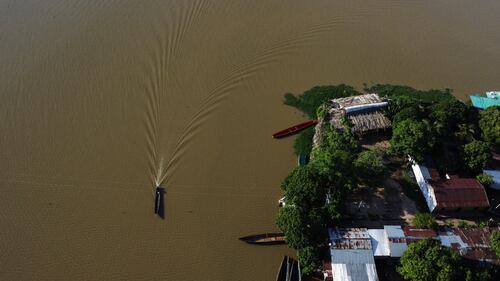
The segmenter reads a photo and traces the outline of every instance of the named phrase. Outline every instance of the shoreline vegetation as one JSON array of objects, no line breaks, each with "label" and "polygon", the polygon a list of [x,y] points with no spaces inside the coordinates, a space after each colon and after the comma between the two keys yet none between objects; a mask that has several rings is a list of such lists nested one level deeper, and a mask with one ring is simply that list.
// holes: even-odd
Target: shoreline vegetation
[{"label": "shoreline vegetation", "polygon": [[[392,130],[388,135],[389,149],[365,148],[361,145],[363,138],[351,132],[352,126],[347,120],[343,120],[346,130],[340,132],[331,127],[330,122],[322,122],[320,141],[313,147],[314,127],[301,132],[295,139],[294,150],[297,155],[305,154],[311,156],[308,165],[295,167],[281,184],[286,205],[278,210],[276,224],[285,234],[288,245],[296,250],[304,276],[310,276],[321,268],[323,258],[328,255],[328,228],[338,225],[343,216],[343,206],[348,195],[359,188],[379,184],[387,178],[394,168],[401,169],[401,163],[405,163],[408,155],[418,162],[423,161],[425,155],[429,155],[434,159],[440,172],[454,174],[459,173],[477,177],[487,182],[481,171],[491,158],[491,151],[498,150],[500,140],[498,119],[500,108],[496,107],[480,112],[455,98],[450,89],[417,90],[407,86],[383,84],[365,85],[362,93],[348,84],[316,86],[299,95],[285,94],[284,104],[298,109],[310,118],[323,119],[328,118],[328,112],[323,105],[329,100],[369,93],[376,93],[389,101],[384,113],[392,123]],[[425,202],[410,178],[404,176],[404,185],[412,200],[416,201],[424,210]],[[403,268],[400,272],[409,272],[412,268]],[[425,223],[437,227],[432,222]],[[429,220],[430,214],[424,219]]]}]

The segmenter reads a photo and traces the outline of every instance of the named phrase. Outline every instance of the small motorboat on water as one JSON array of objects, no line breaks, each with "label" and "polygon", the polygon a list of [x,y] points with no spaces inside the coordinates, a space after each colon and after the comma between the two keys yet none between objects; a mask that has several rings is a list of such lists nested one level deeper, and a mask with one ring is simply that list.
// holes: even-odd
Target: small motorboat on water
[{"label": "small motorboat on water", "polygon": [[242,241],[246,242],[250,244],[269,245],[284,244],[286,243],[285,236],[283,233],[262,233],[264,234],[251,235],[239,238]]},{"label": "small motorboat on water", "polygon": [[290,135],[297,133],[307,128],[317,124],[319,122],[316,120],[309,120],[309,121],[299,124],[296,125],[280,131],[273,134],[273,138],[277,138],[278,139],[283,138]]},{"label": "small motorboat on water", "polygon": [[154,212],[163,219],[164,219],[164,198],[163,194],[165,193],[165,189],[161,187],[156,187],[155,191],[154,206]]}]

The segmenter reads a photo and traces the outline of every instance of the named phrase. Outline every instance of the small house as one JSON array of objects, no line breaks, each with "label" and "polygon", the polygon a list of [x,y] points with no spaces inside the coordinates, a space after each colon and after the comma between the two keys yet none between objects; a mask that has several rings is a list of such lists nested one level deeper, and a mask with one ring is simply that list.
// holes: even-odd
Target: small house
[{"label": "small house", "polygon": [[472,214],[476,211],[482,211],[486,210],[490,207],[486,191],[476,178],[464,178],[457,175],[446,175],[442,178],[434,166],[431,159],[427,158],[424,165],[415,162],[410,158],[413,173],[425,199],[430,212],[435,213],[473,211],[467,213]]}]

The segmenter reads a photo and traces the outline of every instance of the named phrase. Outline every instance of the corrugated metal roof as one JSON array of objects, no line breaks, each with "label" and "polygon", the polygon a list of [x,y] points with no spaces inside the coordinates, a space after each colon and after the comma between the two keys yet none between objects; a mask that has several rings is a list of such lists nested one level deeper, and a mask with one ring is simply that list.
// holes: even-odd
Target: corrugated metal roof
[{"label": "corrugated metal roof", "polygon": [[370,236],[371,240],[372,248],[374,256],[390,256],[390,251],[386,234],[384,229],[369,229],[368,232]]},{"label": "corrugated metal roof", "polygon": [[385,225],[384,228],[385,232],[386,231],[388,239],[389,238],[404,238],[405,236],[401,226],[397,225]]},{"label": "corrugated metal roof", "polygon": [[425,185],[428,188],[432,188],[432,194],[427,194],[423,191],[425,197],[431,211],[434,209],[429,196],[433,195],[435,198],[437,208],[485,208],[489,207],[489,201],[484,187],[474,178],[462,178],[456,175],[452,175],[449,179],[443,179],[439,174],[431,158],[427,156],[425,158],[425,165],[411,165],[417,179],[419,175],[418,171],[424,172],[428,175],[425,182],[417,182],[421,188]]},{"label": "corrugated metal roof", "polygon": [[[367,255],[371,257],[371,262],[360,262],[357,255],[350,255],[350,259],[345,262],[336,262],[332,261],[332,273],[334,281],[379,281],[374,260],[371,252]],[[351,252],[358,252],[361,250],[341,250],[344,252],[348,251]]]},{"label": "corrugated metal roof", "polygon": [[480,109],[485,109],[492,106],[500,106],[500,99],[497,99],[479,96],[470,96],[471,101],[473,106]]},{"label": "corrugated metal roof", "polygon": [[500,228],[480,228],[470,229],[456,228],[445,233],[440,233],[439,237],[443,246],[449,247],[459,252],[464,258],[480,261],[488,261],[496,264],[500,264],[500,260],[496,255],[491,247],[490,238],[492,231],[500,229]]},{"label": "corrugated metal roof", "polygon": [[333,280],[338,281],[378,281],[378,278],[375,265],[370,237],[366,228],[336,228],[334,229],[329,229],[329,233],[331,241],[331,249],[330,247]]},{"label": "corrugated metal roof", "polygon": [[409,237],[424,238],[428,238],[435,237],[438,235],[437,234],[434,230],[430,229],[425,229],[413,228],[409,226],[404,226],[404,233],[406,237],[411,238]]},{"label": "corrugated metal roof", "polygon": [[347,229],[340,228],[332,229],[329,230],[331,242],[331,249],[364,249],[371,250],[372,248],[371,241],[366,228],[345,228]]},{"label": "corrugated metal roof", "polygon": [[457,178],[453,177],[453,178],[446,180],[441,179],[428,181],[434,189],[438,208],[485,208],[489,207],[488,197],[484,188],[476,179],[470,178]]}]

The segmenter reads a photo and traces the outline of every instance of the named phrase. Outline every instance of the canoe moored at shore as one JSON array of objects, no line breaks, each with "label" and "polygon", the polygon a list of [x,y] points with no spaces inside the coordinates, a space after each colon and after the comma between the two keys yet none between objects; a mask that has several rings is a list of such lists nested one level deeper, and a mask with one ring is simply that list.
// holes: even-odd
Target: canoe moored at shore
[{"label": "canoe moored at shore", "polygon": [[307,128],[317,124],[319,122],[316,120],[309,120],[309,121],[299,124],[293,126],[280,131],[273,134],[273,138],[277,138],[277,139],[285,137],[299,132]]},{"label": "canoe moored at shore", "polygon": [[155,214],[156,214],[163,219],[164,219],[164,202],[163,195],[165,191],[164,188],[160,187],[156,187],[155,191],[154,206],[154,210]]},{"label": "canoe moored at shore", "polygon": [[286,243],[284,234],[282,233],[262,233],[264,234],[251,235],[239,238],[240,240],[251,244],[268,245],[284,244]]},{"label": "canoe moored at shore", "polygon": [[301,279],[300,264],[295,260],[287,256],[284,256],[277,274],[276,281],[301,281]]}]

